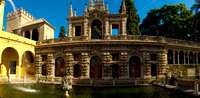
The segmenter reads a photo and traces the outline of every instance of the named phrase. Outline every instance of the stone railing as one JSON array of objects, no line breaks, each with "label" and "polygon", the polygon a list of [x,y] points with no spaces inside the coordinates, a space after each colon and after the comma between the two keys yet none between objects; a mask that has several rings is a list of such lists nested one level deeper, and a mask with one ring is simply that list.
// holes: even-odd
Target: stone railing
[{"label": "stone railing", "polygon": [[75,42],[80,41],[78,42],[85,41],[91,42],[94,41],[128,41],[145,42],[149,42],[160,43],[174,45],[181,45],[194,47],[195,46],[200,47],[200,43],[191,41],[182,40],[170,38],[167,38],[159,36],[138,36],[132,35],[128,35],[126,36],[110,36],[109,38],[105,39],[89,39],[86,37],[66,37],[62,39],[51,39],[37,42],[37,44],[43,44],[56,43],[71,42]]}]

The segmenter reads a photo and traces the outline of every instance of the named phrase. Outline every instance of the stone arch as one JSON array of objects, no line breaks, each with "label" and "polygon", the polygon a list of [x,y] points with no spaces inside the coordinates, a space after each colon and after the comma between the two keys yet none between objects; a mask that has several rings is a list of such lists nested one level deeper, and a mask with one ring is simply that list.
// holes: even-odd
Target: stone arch
[{"label": "stone arch", "polygon": [[66,69],[65,66],[65,62],[64,58],[60,57],[58,57],[57,59],[56,57],[55,64],[55,76],[58,77],[64,77],[65,73],[66,73],[65,70]]},{"label": "stone arch", "polygon": [[102,77],[102,61],[100,57],[98,56],[93,56],[92,58],[91,56],[90,63],[90,78],[99,79],[103,78]]},{"label": "stone arch", "polygon": [[79,64],[75,64],[73,67],[73,75],[76,79],[77,78],[81,77],[82,70],[81,72],[82,66]]},{"label": "stone arch", "polygon": [[91,24],[91,39],[102,39],[103,38],[102,34],[103,36],[102,32],[103,28],[102,29],[103,26],[102,25],[103,23],[98,19],[94,19]]},{"label": "stone arch", "polygon": [[4,73],[0,73],[6,75],[6,77],[10,78],[10,74],[15,75],[17,74],[17,66],[19,66],[19,55],[16,49],[15,49],[11,47],[8,47],[4,49],[2,53],[2,57],[1,55],[2,59],[2,63],[1,68],[3,65],[5,69],[4,72],[2,69],[1,72],[3,71]]},{"label": "stone arch", "polygon": [[30,31],[25,31],[24,37],[30,39],[31,35]]},{"label": "stone arch", "polygon": [[142,68],[141,63],[140,57],[136,56],[132,56],[129,60],[129,77],[132,78],[137,78],[141,77],[141,68],[142,70],[141,66]]},{"label": "stone arch", "polygon": [[21,72],[22,73],[21,77],[28,78],[34,77],[35,73],[36,75],[35,69],[36,71],[36,67],[34,63],[34,54],[33,53],[29,51],[25,51],[22,57],[22,61]]},{"label": "stone arch", "polygon": [[37,41],[39,40],[39,33],[38,29],[33,29],[32,36],[32,40]]},{"label": "stone arch", "polygon": [[111,65],[112,69],[112,76],[114,79],[118,79],[120,76],[120,66],[117,64],[113,64]]},{"label": "stone arch", "polygon": [[168,64],[173,64],[174,63],[173,60],[174,59],[173,54],[173,50],[168,50],[167,58],[168,60]]}]

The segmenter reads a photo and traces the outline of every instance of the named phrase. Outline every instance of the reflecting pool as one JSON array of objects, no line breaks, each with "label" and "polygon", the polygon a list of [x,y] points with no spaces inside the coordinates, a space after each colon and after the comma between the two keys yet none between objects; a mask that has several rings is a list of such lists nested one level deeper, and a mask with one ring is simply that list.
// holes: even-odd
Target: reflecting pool
[{"label": "reflecting pool", "polygon": [[[168,90],[156,87],[129,87],[103,88],[99,88],[79,87],[74,87],[72,91],[70,93],[70,98],[199,98],[197,97],[196,97],[181,93],[181,92],[174,90]],[[2,97],[3,98],[66,98],[64,95],[64,91],[61,90],[61,86],[59,85],[55,85],[35,84],[0,84],[0,98]]]}]

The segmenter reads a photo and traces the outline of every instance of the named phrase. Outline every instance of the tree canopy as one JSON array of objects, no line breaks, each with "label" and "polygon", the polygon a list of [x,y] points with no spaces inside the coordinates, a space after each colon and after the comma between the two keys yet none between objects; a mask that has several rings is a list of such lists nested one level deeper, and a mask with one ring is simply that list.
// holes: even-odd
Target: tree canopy
[{"label": "tree canopy", "polygon": [[170,37],[174,38],[185,39],[190,39],[192,30],[192,24],[191,26],[192,20],[191,22],[192,12],[189,10],[188,10],[184,4],[179,4],[175,5],[164,5],[162,8],[158,9],[154,9],[149,12],[146,18],[145,18],[140,26],[140,29],[143,35],[160,36]]},{"label": "tree canopy", "polygon": [[[125,0],[126,10],[127,18],[127,31],[129,35],[139,35],[140,34],[139,27],[139,20],[140,20],[138,15],[137,12],[137,11],[134,4],[134,0]],[[119,12],[121,13],[122,11],[123,2],[124,0],[122,0]]]},{"label": "tree canopy", "polygon": [[60,27],[59,38],[64,38],[66,33],[65,28],[66,27],[62,26]]}]

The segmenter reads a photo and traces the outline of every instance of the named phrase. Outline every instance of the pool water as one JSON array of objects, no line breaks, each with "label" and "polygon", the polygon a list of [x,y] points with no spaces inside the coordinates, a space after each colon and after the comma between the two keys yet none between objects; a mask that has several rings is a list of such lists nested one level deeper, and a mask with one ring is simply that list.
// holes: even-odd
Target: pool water
[{"label": "pool water", "polygon": [[[104,88],[106,87],[101,88],[81,87],[73,87],[73,89],[74,90],[70,91],[70,97],[68,98],[198,98],[198,97],[187,95],[175,90],[168,90],[156,87],[120,87]],[[2,97],[3,98],[66,98],[63,91],[62,90],[60,85],[55,85],[35,84],[0,84],[0,98]]]}]

